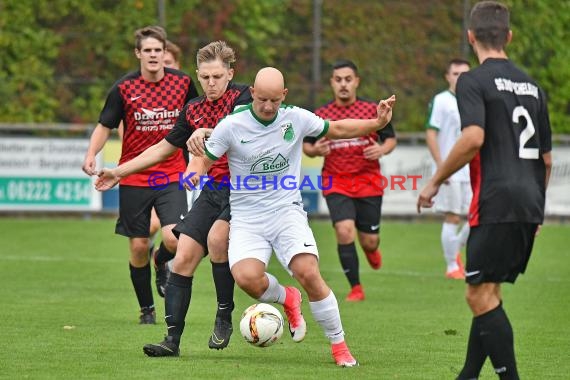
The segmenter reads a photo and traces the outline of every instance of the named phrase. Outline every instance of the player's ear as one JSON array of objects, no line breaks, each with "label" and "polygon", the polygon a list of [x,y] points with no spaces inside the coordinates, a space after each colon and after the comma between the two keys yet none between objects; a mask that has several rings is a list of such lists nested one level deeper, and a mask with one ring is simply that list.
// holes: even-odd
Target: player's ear
[{"label": "player's ear", "polygon": [[472,30],[469,29],[467,32],[468,41],[472,46],[475,42],[475,36]]},{"label": "player's ear", "polygon": [[284,88],[283,93],[283,101],[288,93],[288,89],[286,88]]},{"label": "player's ear", "polygon": [[507,45],[512,41],[512,37],[513,35],[512,30],[509,30],[508,35],[507,33],[506,44]]},{"label": "player's ear", "polygon": [[235,69],[232,68],[228,69],[228,79],[230,82],[233,78],[234,74],[234,70]]},{"label": "player's ear", "polygon": [[141,59],[141,53],[139,49],[135,48],[134,50],[135,56],[139,59]]}]

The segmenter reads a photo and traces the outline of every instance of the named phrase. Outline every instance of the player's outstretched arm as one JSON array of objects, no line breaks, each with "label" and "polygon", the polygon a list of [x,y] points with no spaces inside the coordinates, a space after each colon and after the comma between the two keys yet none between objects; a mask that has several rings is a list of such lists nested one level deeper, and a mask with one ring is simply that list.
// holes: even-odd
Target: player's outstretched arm
[{"label": "player's outstretched arm", "polygon": [[138,172],[165,160],[177,150],[178,148],[164,139],[158,143],[150,147],[133,159],[120,165],[113,169],[109,169],[105,168],[98,173],[99,178],[95,184],[95,188],[100,191],[104,191],[109,189],[116,185],[120,180],[122,178]]},{"label": "player's outstretched arm", "polygon": [[377,119],[345,119],[329,122],[329,129],[326,135],[326,137],[333,139],[341,139],[365,136],[377,130],[384,128],[390,121],[392,117],[392,109],[396,101],[395,95],[390,96],[392,97],[380,101],[377,108],[378,114]]}]

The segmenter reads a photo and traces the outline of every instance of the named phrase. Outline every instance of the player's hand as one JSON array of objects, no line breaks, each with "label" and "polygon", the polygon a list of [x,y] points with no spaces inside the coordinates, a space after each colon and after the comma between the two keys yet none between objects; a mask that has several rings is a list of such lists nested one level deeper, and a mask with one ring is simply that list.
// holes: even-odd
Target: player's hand
[{"label": "player's hand", "polygon": [[439,186],[434,184],[433,181],[430,180],[420,193],[418,197],[417,204],[417,212],[421,214],[421,208],[431,208],[434,203],[433,199],[438,192]]},{"label": "player's hand", "polygon": [[200,156],[204,155],[205,151],[205,140],[211,133],[211,129],[203,128],[199,128],[194,131],[190,137],[187,142],[187,147],[189,152],[194,156]]},{"label": "player's hand", "polygon": [[315,150],[315,154],[319,156],[326,156],[331,153],[330,152],[330,140],[329,140],[325,138],[322,138],[317,140],[313,146]]},{"label": "player's hand", "polygon": [[373,161],[376,160],[380,159],[384,154],[384,150],[380,144],[378,144],[376,140],[369,136],[368,138],[371,144],[364,148],[363,151],[363,155],[365,159]]},{"label": "player's hand", "polygon": [[377,118],[381,128],[385,127],[390,121],[392,117],[392,109],[396,102],[396,98],[393,94],[390,98],[384,99],[380,101],[377,107],[378,118]]},{"label": "player's hand", "polygon": [[116,185],[120,181],[120,177],[116,175],[113,169],[104,168],[97,174],[99,178],[96,180],[95,185],[96,190],[101,191],[106,191],[110,189]]},{"label": "player's hand", "polygon": [[190,165],[189,164],[183,175],[184,180],[183,185],[183,186],[186,190],[191,191],[196,190],[199,184],[200,177],[197,173],[193,174],[189,179],[188,176],[193,172],[189,169]]},{"label": "player's hand", "polygon": [[93,175],[97,174],[96,169],[95,171],[96,161],[94,156],[89,155],[85,157],[82,167],[82,170],[88,175]]}]

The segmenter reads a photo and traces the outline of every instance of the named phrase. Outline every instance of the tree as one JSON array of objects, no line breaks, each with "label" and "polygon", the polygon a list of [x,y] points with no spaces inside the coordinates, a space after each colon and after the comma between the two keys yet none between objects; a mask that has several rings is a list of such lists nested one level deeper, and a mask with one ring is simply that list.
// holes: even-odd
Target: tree
[{"label": "tree", "polygon": [[570,65],[570,51],[567,47],[568,33],[568,27],[570,23],[570,1],[558,1],[555,6],[549,0],[517,1],[509,1],[512,13],[511,19],[513,34],[513,43],[506,48],[511,58],[522,66],[543,88],[548,95],[549,108],[553,130],[559,133],[570,133]]},{"label": "tree", "polygon": [[[317,94],[311,94],[313,0],[226,0],[222,1],[164,0],[168,37],[181,46],[184,53],[183,68],[195,78],[195,51],[211,41],[223,38],[237,50],[236,81],[250,83],[261,66],[274,65],[284,71],[289,91],[287,102],[310,108],[315,97],[319,105],[331,98],[328,82],[331,62],[341,57],[353,59],[359,67],[362,78],[360,95],[376,100],[394,93],[399,97],[394,117],[398,131],[422,131],[428,102],[435,93],[446,87],[443,75],[447,61],[454,56],[463,56],[463,1],[449,0],[358,0],[322,1],[322,85]],[[0,122],[74,122],[95,123],[107,92],[115,80],[139,66],[133,51],[133,31],[143,26],[157,23],[157,0],[35,0],[0,0],[0,97]],[[570,52],[566,47],[566,30],[570,20],[570,0],[560,0],[553,6],[550,0],[519,1],[510,0],[515,43],[508,48],[509,55],[539,81],[549,97],[552,124],[555,131],[570,133],[570,68],[567,64]],[[468,58],[475,64],[475,57],[471,52]]]}]

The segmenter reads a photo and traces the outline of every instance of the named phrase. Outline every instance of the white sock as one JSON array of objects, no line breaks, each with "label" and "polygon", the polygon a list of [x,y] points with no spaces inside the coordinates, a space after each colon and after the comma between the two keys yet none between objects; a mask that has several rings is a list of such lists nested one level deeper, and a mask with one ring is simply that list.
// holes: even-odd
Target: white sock
[{"label": "white sock", "polygon": [[286,295],[285,288],[279,284],[278,280],[272,275],[266,272],[265,274],[268,278],[269,282],[269,285],[265,292],[261,296],[258,300],[262,302],[269,303],[277,303],[283,305],[285,300]]},{"label": "white sock", "polygon": [[460,246],[460,248],[466,245],[467,240],[469,236],[470,228],[469,224],[467,221],[462,227],[460,231],[457,236]]},{"label": "white sock", "polygon": [[309,305],[314,318],[324,331],[326,337],[330,340],[331,344],[340,343],[344,341],[344,333],[340,316],[337,300],[332,290],[331,290],[328,296],[322,300],[313,302],[309,302]]},{"label": "white sock", "polygon": [[447,272],[453,271],[459,268],[456,262],[456,257],[459,250],[459,241],[456,234],[457,229],[458,225],[450,223],[443,223],[441,234],[441,239],[443,250],[444,256],[447,266]]}]

